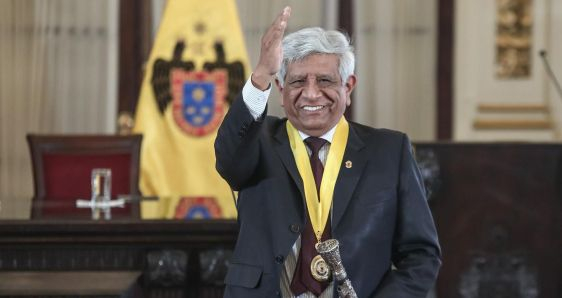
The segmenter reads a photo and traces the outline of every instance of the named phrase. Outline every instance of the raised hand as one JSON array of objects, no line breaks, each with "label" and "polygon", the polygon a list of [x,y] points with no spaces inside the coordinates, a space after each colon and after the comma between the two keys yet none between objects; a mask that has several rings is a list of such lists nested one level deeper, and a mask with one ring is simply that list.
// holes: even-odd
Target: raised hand
[{"label": "raised hand", "polygon": [[280,69],[283,57],[282,46],[282,41],[289,17],[290,17],[291,9],[288,5],[277,17],[262,37],[260,55],[258,63],[252,75],[252,82],[254,86],[262,90],[264,90],[268,88],[272,78]]}]

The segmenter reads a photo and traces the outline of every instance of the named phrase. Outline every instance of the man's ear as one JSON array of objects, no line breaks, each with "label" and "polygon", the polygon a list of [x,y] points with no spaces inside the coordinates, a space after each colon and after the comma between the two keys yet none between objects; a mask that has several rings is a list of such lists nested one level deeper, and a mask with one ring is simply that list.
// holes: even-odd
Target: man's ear
[{"label": "man's ear", "polygon": [[346,103],[348,107],[351,103],[351,94],[355,87],[356,86],[357,78],[354,74],[351,74],[345,83],[346,93],[346,98],[347,96]]},{"label": "man's ear", "polygon": [[275,83],[278,90],[281,96],[280,97],[280,104],[283,108],[284,107],[283,96],[283,85],[282,87],[278,79],[276,77],[275,79]]},{"label": "man's ear", "polygon": [[351,74],[348,78],[346,82],[345,81],[345,86],[347,90],[346,92],[350,94],[353,90],[354,89],[356,84],[357,78],[354,74]]},{"label": "man's ear", "polygon": [[277,87],[279,92],[282,93],[283,89],[283,85],[282,87],[278,79],[279,78],[275,78],[275,82],[276,86]]},{"label": "man's ear", "polygon": [[345,94],[347,98],[346,101],[347,106],[349,106],[351,103],[351,92],[355,89],[355,85],[357,82],[357,77],[353,74],[348,77],[346,82],[345,83]]}]

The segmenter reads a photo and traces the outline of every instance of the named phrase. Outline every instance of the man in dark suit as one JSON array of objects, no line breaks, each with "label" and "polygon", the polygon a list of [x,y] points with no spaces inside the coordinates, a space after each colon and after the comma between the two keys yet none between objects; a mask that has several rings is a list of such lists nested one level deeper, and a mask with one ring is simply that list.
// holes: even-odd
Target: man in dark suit
[{"label": "man in dark suit", "polygon": [[[346,121],[343,115],[356,82],[353,72],[355,60],[348,38],[339,32],[307,27],[283,38],[291,10],[287,6],[263,36],[258,65],[243,89],[241,98],[234,102],[218,132],[215,147],[218,171],[239,194],[237,204],[240,231],[226,279],[225,297],[336,297],[335,285],[324,262],[315,252],[313,244],[331,238],[339,239],[342,262],[359,297],[425,297],[435,281],[440,263],[440,249],[432,217],[426,202],[423,182],[413,157],[410,143],[405,134],[383,129],[376,129]],[[273,75],[282,96],[282,103],[288,120],[267,116],[266,106]]]}]

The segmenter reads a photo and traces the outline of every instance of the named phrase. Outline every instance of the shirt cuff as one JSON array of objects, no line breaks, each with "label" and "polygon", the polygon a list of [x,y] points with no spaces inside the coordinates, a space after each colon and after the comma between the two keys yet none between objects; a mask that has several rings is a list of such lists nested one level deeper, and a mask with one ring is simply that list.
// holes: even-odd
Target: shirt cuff
[{"label": "shirt cuff", "polygon": [[243,99],[253,118],[256,120],[261,117],[265,110],[267,103],[267,101],[271,91],[271,85],[264,91],[261,90],[255,87],[251,81],[251,76],[246,82],[244,86],[242,91],[242,95]]}]

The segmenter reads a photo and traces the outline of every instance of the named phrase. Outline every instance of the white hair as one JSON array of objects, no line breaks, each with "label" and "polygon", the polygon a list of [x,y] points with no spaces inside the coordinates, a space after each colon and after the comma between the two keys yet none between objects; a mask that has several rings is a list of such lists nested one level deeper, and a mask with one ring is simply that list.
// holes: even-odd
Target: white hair
[{"label": "white hair", "polygon": [[289,64],[297,61],[301,61],[311,55],[318,54],[334,54],[338,56],[339,63],[338,67],[340,76],[343,84],[353,73],[355,65],[355,56],[349,38],[341,32],[332,30],[327,30],[317,27],[312,27],[299,30],[287,35],[283,40],[282,46],[283,48],[283,59],[281,67],[277,74],[277,78],[281,86],[283,86],[286,73]]}]

